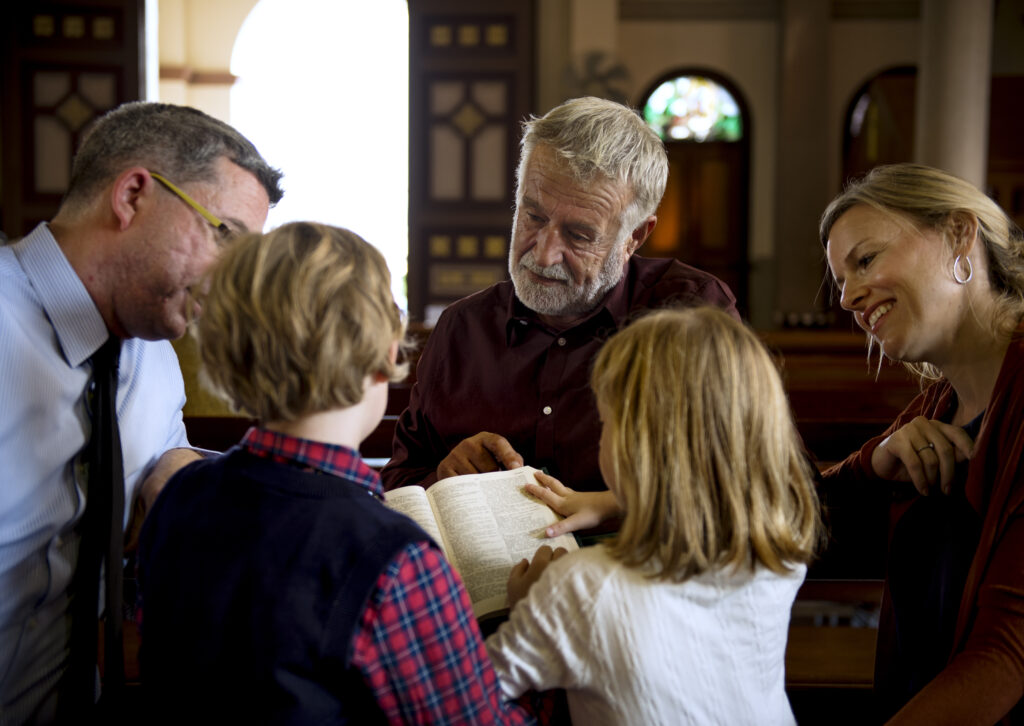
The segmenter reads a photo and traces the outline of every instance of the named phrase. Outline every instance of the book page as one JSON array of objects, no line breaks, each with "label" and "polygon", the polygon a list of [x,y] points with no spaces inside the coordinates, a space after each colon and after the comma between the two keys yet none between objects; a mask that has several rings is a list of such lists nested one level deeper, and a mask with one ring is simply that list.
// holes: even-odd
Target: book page
[{"label": "book page", "polygon": [[429,500],[423,487],[415,485],[398,488],[385,493],[385,502],[387,506],[407,516],[420,525],[423,530],[444,550],[445,545]]},{"label": "book page", "polygon": [[433,485],[429,491],[445,540],[445,548],[453,565],[464,580],[477,616],[507,607],[506,586],[511,567],[523,558],[530,559],[541,546],[562,547],[571,550],[579,548],[572,534],[549,540],[544,534],[545,528],[561,518],[546,505],[525,492],[524,483],[535,481],[533,475],[536,470],[528,466],[518,469],[448,478]]}]

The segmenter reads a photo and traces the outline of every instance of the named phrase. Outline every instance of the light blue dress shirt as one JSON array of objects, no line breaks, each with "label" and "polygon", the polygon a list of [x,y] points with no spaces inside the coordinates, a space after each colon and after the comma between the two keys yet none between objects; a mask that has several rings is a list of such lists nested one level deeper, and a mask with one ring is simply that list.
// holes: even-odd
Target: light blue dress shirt
[{"label": "light blue dress shirt", "polygon": [[[70,626],[69,593],[79,546],[78,524],[85,507],[85,482],[80,476],[80,454],[91,433],[83,397],[91,375],[90,357],[108,337],[108,331],[94,303],[45,223],[19,242],[0,248],[0,726],[34,720],[52,708],[55,688],[68,663]],[[125,474],[126,524],[141,476],[170,448],[188,446],[182,415],[184,388],[178,361],[170,343],[131,339],[124,342],[121,355],[117,405]]]}]

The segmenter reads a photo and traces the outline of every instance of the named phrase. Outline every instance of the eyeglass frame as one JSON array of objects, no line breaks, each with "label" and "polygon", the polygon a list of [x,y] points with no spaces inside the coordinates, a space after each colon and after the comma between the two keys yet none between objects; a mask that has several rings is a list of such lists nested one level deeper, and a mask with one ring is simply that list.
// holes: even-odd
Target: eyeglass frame
[{"label": "eyeglass frame", "polygon": [[171,182],[161,174],[148,169],[149,174],[159,183],[192,208],[197,212],[210,224],[218,231],[222,238],[227,238],[232,234],[232,230],[216,216],[181,189]]}]

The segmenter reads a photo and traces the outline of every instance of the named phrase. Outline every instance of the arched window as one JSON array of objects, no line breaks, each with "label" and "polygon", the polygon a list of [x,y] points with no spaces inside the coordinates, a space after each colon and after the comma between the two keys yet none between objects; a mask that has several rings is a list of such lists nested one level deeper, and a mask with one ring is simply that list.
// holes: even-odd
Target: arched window
[{"label": "arched window", "polygon": [[726,282],[736,295],[740,312],[746,314],[749,267],[748,248],[750,122],[746,104],[738,89],[726,79],[709,70],[688,68],[674,70],[654,80],[639,101],[645,121],[664,139],[669,165],[669,173],[665,193],[657,212],[658,221],[640,254],[655,257],[673,257],[712,273]]},{"label": "arched window", "polygon": [[408,244],[408,6],[406,0],[260,0],[241,27],[232,55],[231,70],[239,79],[231,91],[231,122],[255,143],[267,160],[283,169],[285,196],[268,216],[268,229],[293,220],[319,221],[351,229],[382,251],[389,265],[396,302],[405,309]]},{"label": "arched window", "polygon": [[686,140],[701,142],[710,141],[738,141],[742,139],[744,132],[740,108],[730,91],[714,80],[698,75],[682,75],[663,81],[647,96],[643,108],[643,114],[646,121],[665,141]]}]

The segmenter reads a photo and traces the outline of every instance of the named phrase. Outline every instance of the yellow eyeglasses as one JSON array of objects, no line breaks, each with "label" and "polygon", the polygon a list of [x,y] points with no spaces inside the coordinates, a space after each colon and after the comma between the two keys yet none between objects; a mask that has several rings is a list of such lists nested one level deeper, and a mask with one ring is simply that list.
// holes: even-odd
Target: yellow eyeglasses
[{"label": "yellow eyeglasses", "polygon": [[216,229],[223,239],[229,237],[232,233],[229,227],[217,217],[170,181],[160,174],[150,170],[150,175],[171,192],[191,207],[197,212]]}]

